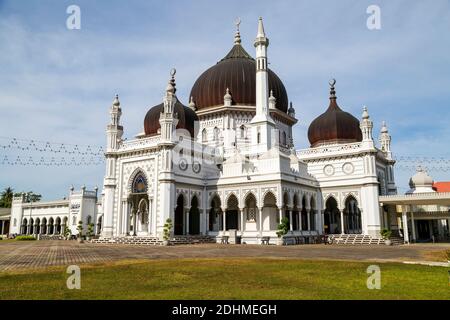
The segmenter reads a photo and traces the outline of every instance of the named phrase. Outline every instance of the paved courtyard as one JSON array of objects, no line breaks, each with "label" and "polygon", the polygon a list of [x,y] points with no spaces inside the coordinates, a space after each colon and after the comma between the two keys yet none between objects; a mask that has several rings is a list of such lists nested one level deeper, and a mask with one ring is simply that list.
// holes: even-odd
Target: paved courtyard
[{"label": "paved courtyard", "polygon": [[427,260],[446,249],[450,249],[450,245],[433,245],[375,246],[304,245],[294,246],[230,245],[209,244],[170,246],[172,247],[93,244],[87,243],[80,244],[75,241],[55,241],[7,242],[0,242],[0,271],[36,268],[42,268],[61,265],[102,263],[128,259],[165,259],[188,258],[246,257],[277,258],[322,259],[350,260],[390,262],[399,261],[420,261]]}]

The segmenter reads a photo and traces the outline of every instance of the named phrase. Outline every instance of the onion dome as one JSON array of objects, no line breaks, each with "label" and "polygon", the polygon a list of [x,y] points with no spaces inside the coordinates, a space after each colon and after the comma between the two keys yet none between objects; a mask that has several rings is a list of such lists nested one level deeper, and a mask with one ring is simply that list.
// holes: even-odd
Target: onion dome
[{"label": "onion dome", "polygon": [[[194,110],[190,108],[183,105],[178,99],[175,94],[176,90],[176,86],[174,76],[175,72],[173,70],[172,74],[172,78],[169,83],[166,89],[166,93],[173,95],[173,98],[176,99],[173,111],[178,120],[177,124],[176,129],[185,129],[189,132],[192,137],[194,137],[195,122],[199,120],[197,115]],[[151,108],[147,113],[144,120],[144,129],[145,135],[151,135],[160,134],[160,128],[161,128],[159,120],[160,119],[160,115],[164,110],[164,102]],[[192,98],[190,103],[193,103]]]},{"label": "onion dome", "polygon": [[415,175],[412,176],[409,181],[409,185],[411,189],[407,192],[408,194],[412,193],[431,192],[436,192],[433,188],[433,184],[434,182],[432,177],[428,175],[426,171],[420,166],[419,166]]},{"label": "onion dome", "polygon": [[[193,97],[198,110],[210,107],[224,105],[224,93],[228,87],[233,99],[231,105],[252,106],[256,106],[256,62],[245,50],[242,46],[238,29],[235,38],[234,45],[227,55],[215,65],[203,72],[194,84],[190,94]],[[276,108],[284,112],[288,111],[288,97],[284,85],[278,76],[272,71],[268,69],[268,78],[269,90],[273,90],[273,95],[276,99]]]},{"label": "onion dome", "polygon": [[349,113],[341,110],[336,101],[335,88],[334,86],[336,82],[333,78],[330,82],[330,103],[328,109],[311,123],[308,130],[308,138],[312,147],[314,147],[326,144],[341,143],[349,143],[362,141],[362,135],[359,120]]}]

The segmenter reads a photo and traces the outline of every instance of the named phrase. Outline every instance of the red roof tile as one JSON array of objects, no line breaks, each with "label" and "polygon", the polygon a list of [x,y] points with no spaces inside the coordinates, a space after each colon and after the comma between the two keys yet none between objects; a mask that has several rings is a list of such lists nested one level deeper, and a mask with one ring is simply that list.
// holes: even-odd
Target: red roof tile
[{"label": "red roof tile", "polygon": [[438,192],[450,192],[450,182],[435,182],[433,185],[433,189],[434,189]]}]

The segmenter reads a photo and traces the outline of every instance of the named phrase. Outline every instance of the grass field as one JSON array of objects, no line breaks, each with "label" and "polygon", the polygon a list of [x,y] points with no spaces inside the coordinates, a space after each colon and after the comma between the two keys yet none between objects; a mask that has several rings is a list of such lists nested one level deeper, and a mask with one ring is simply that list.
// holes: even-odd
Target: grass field
[{"label": "grass field", "polygon": [[68,275],[65,268],[55,268],[32,272],[0,273],[0,299],[450,299],[449,277],[447,268],[397,264],[378,264],[381,269],[381,290],[367,290],[366,282],[369,275],[366,270],[370,263],[363,262],[325,261],[310,261],[286,259],[177,259],[179,260],[123,261],[110,264],[81,266],[81,290],[70,290],[65,286]]}]

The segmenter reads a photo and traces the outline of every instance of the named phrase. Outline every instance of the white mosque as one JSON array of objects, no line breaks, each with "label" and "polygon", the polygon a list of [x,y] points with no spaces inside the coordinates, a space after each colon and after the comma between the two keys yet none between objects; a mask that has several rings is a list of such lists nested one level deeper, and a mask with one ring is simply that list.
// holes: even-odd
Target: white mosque
[{"label": "white mosque", "polygon": [[[289,218],[289,237],[324,234],[355,235],[378,239],[382,228],[402,229],[402,222],[411,223],[408,218],[399,219],[395,207],[384,205],[397,194],[391,148],[391,138],[384,123],[381,128],[378,143],[373,138],[373,123],[365,106],[359,119],[341,109],[337,102],[335,80],[330,81],[329,105],[311,124],[308,131],[310,148],[295,151],[292,130],[297,121],[296,113],[282,81],[268,66],[268,40],[260,17],[254,44],[256,54],[254,59],[242,46],[238,27],[231,50],[218,62],[200,75],[193,85],[186,107],[176,95],[175,69],[173,70],[161,103],[149,109],[144,119],[143,131],[130,140],[122,139],[124,129],[120,122],[123,108],[116,95],[110,110],[110,123],[107,127],[106,172],[101,200],[91,213],[76,209],[77,220],[85,220],[89,217],[98,224],[97,229],[101,239],[109,241],[120,239],[162,239],[164,225],[169,217],[173,222],[173,237],[203,236],[218,241],[225,236],[230,238],[230,242],[260,243],[263,238],[272,243],[277,241],[277,227],[283,217]],[[27,225],[23,223],[23,200],[15,199],[12,216],[18,221],[13,232],[27,234]],[[69,209],[66,221],[71,221]],[[448,229],[448,219],[442,225]],[[385,204],[379,201],[383,196]]]}]

